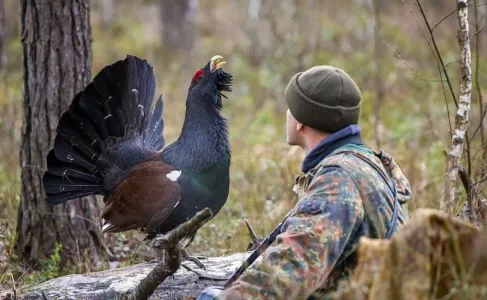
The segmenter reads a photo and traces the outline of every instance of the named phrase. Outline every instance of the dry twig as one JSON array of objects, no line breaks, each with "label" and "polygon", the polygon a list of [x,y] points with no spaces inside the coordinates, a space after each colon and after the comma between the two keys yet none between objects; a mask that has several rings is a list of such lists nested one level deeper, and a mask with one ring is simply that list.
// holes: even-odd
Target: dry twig
[{"label": "dry twig", "polygon": [[259,235],[257,235],[255,231],[247,219],[244,219],[244,221],[247,227],[251,241],[247,247],[247,251],[252,251],[256,249],[260,244],[263,240],[263,238]]},{"label": "dry twig", "polygon": [[[246,259],[239,269],[237,269],[235,273],[227,280],[223,286],[225,288],[229,287],[239,278],[250,265],[270,246],[281,232],[283,226],[286,221],[291,214],[291,210],[285,217],[283,221],[270,233],[268,237],[261,241],[250,256]],[[249,232],[251,235],[254,234],[252,227],[248,225]],[[249,225],[248,222],[245,222]]]},{"label": "dry twig", "polygon": [[[455,94],[444,63],[442,57],[440,53],[435,39],[433,34],[433,30],[429,23],[422,6],[420,0],[415,0],[418,5],[421,14],[424,20],[431,38],[432,43],[436,53],[436,57],[438,61],[445,76],[451,94],[454,102],[458,109],[458,105]],[[461,10],[457,9],[457,13]],[[462,2],[466,3],[466,0]]]},{"label": "dry twig", "polygon": [[199,228],[211,218],[213,214],[210,208],[206,208],[196,214],[193,218],[179,226],[163,236],[154,238],[150,243],[152,247],[162,250],[163,257],[161,262],[138,284],[134,291],[123,294],[118,297],[118,300],[145,300],[149,298],[160,284],[168,277],[174,274],[180,267],[182,258],[181,247],[179,241]]}]

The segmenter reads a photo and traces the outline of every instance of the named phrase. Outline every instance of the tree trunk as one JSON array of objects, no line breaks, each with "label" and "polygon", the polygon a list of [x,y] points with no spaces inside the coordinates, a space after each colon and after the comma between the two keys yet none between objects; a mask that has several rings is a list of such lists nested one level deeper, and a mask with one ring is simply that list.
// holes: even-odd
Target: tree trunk
[{"label": "tree trunk", "polygon": [[7,62],[6,41],[6,33],[5,24],[6,26],[5,17],[4,0],[0,0],[0,68],[4,68],[6,66]]},{"label": "tree trunk", "polygon": [[450,151],[448,152],[444,177],[443,197],[440,205],[440,209],[451,214],[454,212],[455,204],[455,194],[456,180],[458,173],[460,160],[463,152],[463,146],[467,127],[470,108],[472,83],[470,40],[470,36],[468,18],[468,8],[466,0],[457,0],[457,14],[459,26],[458,38],[460,49],[460,58],[459,62],[460,68],[460,91],[458,109],[455,118],[455,129],[452,136]]},{"label": "tree trunk", "polygon": [[103,26],[108,27],[114,16],[114,6],[115,4],[113,0],[102,0],[101,7],[102,5],[101,11],[102,9],[102,22]]},{"label": "tree trunk", "polygon": [[89,21],[89,0],[66,1],[36,0],[21,0],[22,37],[24,76],[24,111],[20,157],[22,185],[17,227],[16,251],[29,265],[34,266],[53,253],[57,241],[62,245],[61,262],[62,266],[74,263],[78,266],[97,266],[104,261],[105,254],[102,247],[98,203],[94,197],[75,200],[52,207],[46,203],[42,179],[46,166],[46,157],[54,142],[56,126],[63,111],[67,109],[75,94],[83,89],[91,79],[91,29]]},{"label": "tree trunk", "polygon": [[376,148],[379,149],[381,148],[381,123],[380,119],[381,115],[381,109],[384,96],[384,90],[382,78],[382,62],[383,58],[381,41],[381,10],[382,0],[373,0],[374,20],[374,39],[375,73],[375,90],[376,94],[375,117],[375,134]]},{"label": "tree trunk", "polygon": [[191,51],[193,47],[196,36],[196,29],[194,25],[195,13],[197,2],[197,0],[160,0],[161,15],[162,23],[162,41],[163,47],[172,52],[175,51],[183,51],[182,55]]}]

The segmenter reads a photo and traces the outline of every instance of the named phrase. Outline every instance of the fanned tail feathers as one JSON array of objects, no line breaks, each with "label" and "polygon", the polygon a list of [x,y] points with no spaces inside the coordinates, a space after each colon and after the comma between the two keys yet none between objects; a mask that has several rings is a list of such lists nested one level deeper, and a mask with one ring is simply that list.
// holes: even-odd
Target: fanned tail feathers
[{"label": "fanned tail feathers", "polygon": [[[115,184],[120,175],[136,162],[147,158],[164,147],[163,129],[164,125],[162,118],[163,107],[162,96],[157,101],[153,109],[153,103],[155,92],[155,80],[152,68],[146,61],[132,55],[126,58],[103,68],[85,88],[75,96],[68,110],[61,116],[57,129],[54,147],[49,153],[47,159],[47,170],[43,178],[48,204],[57,204],[82,196],[107,193]],[[119,176],[113,176],[115,169]]]}]

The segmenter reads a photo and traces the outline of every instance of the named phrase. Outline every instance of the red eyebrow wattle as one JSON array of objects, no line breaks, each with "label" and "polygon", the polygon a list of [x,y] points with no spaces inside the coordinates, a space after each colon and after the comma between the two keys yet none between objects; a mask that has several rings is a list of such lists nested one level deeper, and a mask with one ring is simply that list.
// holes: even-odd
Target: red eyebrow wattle
[{"label": "red eyebrow wattle", "polygon": [[196,83],[198,80],[198,78],[199,76],[204,74],[204,70],[202,69],[200,69],[196,71],[193,77],[193,79]]}]

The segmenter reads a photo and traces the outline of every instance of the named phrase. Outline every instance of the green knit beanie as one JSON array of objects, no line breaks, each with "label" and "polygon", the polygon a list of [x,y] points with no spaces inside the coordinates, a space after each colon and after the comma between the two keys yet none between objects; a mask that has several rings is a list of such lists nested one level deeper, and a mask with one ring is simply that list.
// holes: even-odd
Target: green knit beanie
[{"label": "green knit beanie", "polygon": [[330,66],[316,66],[302,72],[295,74],[290,81],[285,91],[284,95],[291,113],[297,121],[305,125],[324,132],[333,133],[349,125],[358,123],[360,112],[361,92],[355,83],[347,73],[338,68]]}]

